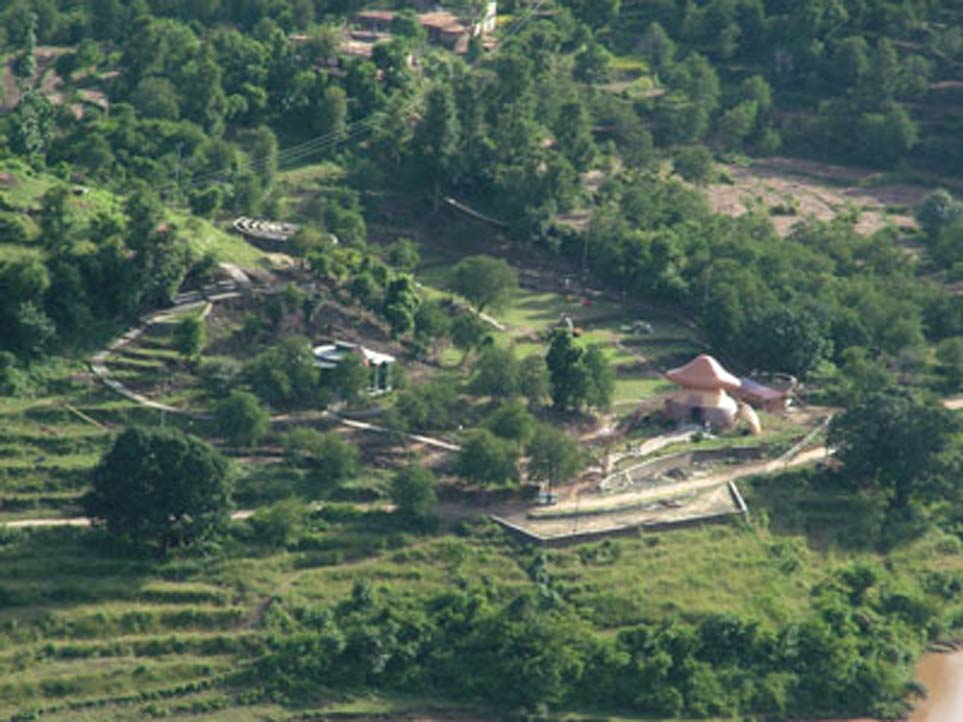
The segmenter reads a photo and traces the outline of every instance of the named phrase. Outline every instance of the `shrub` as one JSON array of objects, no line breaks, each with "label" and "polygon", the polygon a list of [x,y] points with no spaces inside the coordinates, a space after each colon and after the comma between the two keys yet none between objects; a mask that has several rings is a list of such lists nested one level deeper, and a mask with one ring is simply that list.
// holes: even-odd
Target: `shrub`
[{"label": "shrub", "polygon": [[269,423],[269,414],[260,404],[253,394],[243,391],[232,391],[229,396],[218,403],[215,414],[220,434],[232,445],[236,446],[249,447],[257,443],[267,430]]},{"label": "shrub", "polygon": [[469,481],[492,486],[513,482],[517,480],[516,464],[518,451],[515,444],[499,438],[486,429],[478,429],[469,434],[462,445],[457,462],[457,473]]}]

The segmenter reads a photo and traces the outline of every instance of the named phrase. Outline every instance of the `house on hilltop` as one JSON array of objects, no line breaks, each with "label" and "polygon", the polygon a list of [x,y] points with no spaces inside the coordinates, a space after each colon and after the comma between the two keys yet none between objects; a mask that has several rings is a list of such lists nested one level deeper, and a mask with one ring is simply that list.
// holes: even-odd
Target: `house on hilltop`
[{"label": "house on hilltop", "polygon": [[[473,37],[484,37],[494,32],[496,26],[497,2],[487,2],[483,15],[468,28],[459,17],[448,11],[440,10],[418,13],[417,19],[426,32],[429,41],[458,53],[467,52],[469,40]],[[393,21],[396,15],[394,11],[373,9],[360,11],[353,16],[352,23],[364,32],[383,38],[391,34]]]}]

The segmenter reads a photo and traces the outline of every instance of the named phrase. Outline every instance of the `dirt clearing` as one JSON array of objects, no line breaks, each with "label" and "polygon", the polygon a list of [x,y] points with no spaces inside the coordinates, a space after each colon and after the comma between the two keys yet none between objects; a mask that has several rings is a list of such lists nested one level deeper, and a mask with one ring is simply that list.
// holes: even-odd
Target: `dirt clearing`
[{"label": "dirt clearing", "polygon": [[710,185],[705,191],[713,211],[736,217],[755,205],[767,208],[779,235],[787,235],[795,224],[811,216],[821,220],[828,220],[841,214],[858,213],[857,232],[869,235],[889,224],[908,229],[917,227],[911,211],[931,188],[888,180],[875,170],[832,165],[809,160],[777,157],[758,160],[747,167],[732,165],[723,166],[733,182]]}]

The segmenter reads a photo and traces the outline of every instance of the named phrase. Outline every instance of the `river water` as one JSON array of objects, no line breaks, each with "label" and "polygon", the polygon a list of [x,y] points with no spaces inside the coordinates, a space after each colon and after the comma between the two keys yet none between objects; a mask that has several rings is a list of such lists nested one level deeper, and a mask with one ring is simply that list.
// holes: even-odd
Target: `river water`
[{"label": "river water", "polygon": [[917,679],[925,685],[928,691],[928,699],[920,701],[909,718],[909,722],[963,722],[963,651],[948,654],[936,653],[927,654],[923,657],[917,669]]}]

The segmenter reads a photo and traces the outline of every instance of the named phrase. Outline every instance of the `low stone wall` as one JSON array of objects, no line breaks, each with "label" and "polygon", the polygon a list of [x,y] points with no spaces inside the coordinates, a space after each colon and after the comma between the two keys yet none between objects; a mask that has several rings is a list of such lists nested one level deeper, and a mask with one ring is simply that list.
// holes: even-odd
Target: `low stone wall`
[{"label": "low stone wall", "polygon": [[529,543],[535,543],[548,548],[557,548],[592,542],[615,537],[635,536],[641,533],[699,527],[704,525],[731,521],[743,516],[741,512],[729,511],[715,514],[663,522],[635,524],[604,530],[596,530],[549,537],[539,535],[493,514],[489,517],[518,539]]},{"label": "low stone wall", "polygon": [[658,476],[677,469],[682,469],[701,464],[717,463],[727,461],[747,461],[760,459],[765,455],[765,449],[760,447],[734,447],[723,449],[711,449],[686,451],[668,455],[635,465],[610,475],[600,482],[600,490],[604,493],[624,490],[629,487],[647,480],[655,480]]}]

